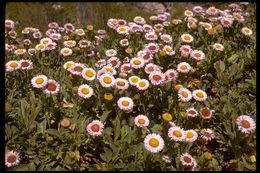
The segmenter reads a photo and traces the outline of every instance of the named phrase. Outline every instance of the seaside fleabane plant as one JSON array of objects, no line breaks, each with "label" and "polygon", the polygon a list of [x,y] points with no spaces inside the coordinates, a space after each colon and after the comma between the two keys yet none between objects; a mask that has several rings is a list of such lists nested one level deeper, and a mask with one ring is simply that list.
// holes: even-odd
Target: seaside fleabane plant
[{"label": "seaside fleabane plant", "polygon": [[134,104],[133,100],[129,97],[121,97],[117,102],[117,104],[120,109],[128,111],[128,110],[132,110],[134,106]]},{"label": "seaside fleabane plant", "polygon": [[149,134],[145,137],[144,141],[144,145],[147,150],[153,153],[157,153],[164,149],[165,144],[163,139],[160,135],[152,133],[153,134]]},{"label": "seaside fleabane plant", "polygon": [[45,87],[44,88],[44,92],[48,94],[54,95],[58,93],[60,90],[60,84],[54,80],[53,79],[49,79]]},{"label": "seaside fleabane plant", "polygon": [[256,127],[256,123],[255,122],[250,116],[246,115],[239,115],[241,116],[237,117],[236,122],[237,125],[240,132],[241,131],[243,133],[248,134],[252,133],[254,131]]},{"label": "seaside fleabane plant", "polygon": [[150,122],[147,116],[146,116],[142,114],[141,114],[137,116],[136,116],[134,120],[136,126],[141,127],[143,128],[148,126]]},{"label": "seaside fleabane plant", "polygon": [[101,136],[103,133],[104,125],[101,121],[97,120],[94,120],[87,125],[86,130],[91,136],[95,137],[97,136]]},{"label": "seaside fleabane plant", "polygon": [[35,88],[43,88],[48,84],[48,80],[47,76],[43,75],[38,75],[34,77],[33,77],[31,81],[32,86]]},{"label": "seaside fleabane plant", "polygon": [[86,84],[83,84],[79,86],[78,89],[78,95],[83,98],[86,99],[90,98],[93,94],[94,93],[93,88]]},{"label": "seaside fleabane plant", "polygon": [[14,151],[9,151],[5,153],[5,165],[8,167],[13,167],[19,165],[21,158],[20,160],[20,156],[18,152]]}]

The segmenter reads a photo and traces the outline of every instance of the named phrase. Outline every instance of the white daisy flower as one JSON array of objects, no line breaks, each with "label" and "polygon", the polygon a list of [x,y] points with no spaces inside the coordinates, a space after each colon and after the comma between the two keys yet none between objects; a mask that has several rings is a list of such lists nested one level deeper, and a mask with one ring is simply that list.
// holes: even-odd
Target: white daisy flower
[{"label": "white daisy flower", "polygon": [[136,126],[140,127],[144,128],[142,127],[147,127],[149,124],[149,120],[147,116],[141,114],[137,116],[136,116],[134,120]]},{"label": "white daisy flower", "polygon": [[153,41],[157,40],[158,38],[157,34],[154,32],[148,32],[150,33],[146,33],[145,36],[146,40]]},{"label": "white daisy flower", "polygon": [[217,15],[218,13],[218,9],[217,9],[214,7],[209,7],[206,11],[207,14],[212,15]]},{"label": "white daisy flower", "polygon": [[160,37],[160,39],[164,41],[164,42],[169,44],[172,43],[172,36],[168,34],[162,34]]},{"label": "white daisy flower", "polygon": [[134,86],[137,86],[138,83],[141,79],[137,76],[132,76],[128,78],[129,83]]},{"label": "white daisy flower", "polygon": [[161,151],[164,147],[165,143],[164,145],[164,141],[163,139],[160,135],[152,133],[153,134],[149,134],[145,137],[144,141],[144,145],[147,150],[153,153],[157,153]]},{"label": "white daisy flower", "polygon": [[99,78],[99,81],[102,86],[105,87],[110,87],[114,86],[115,80],[115,78],[110,74],[104,73],[106,74],[102,74]]},{"label": "white daisy flower", "polygon": [[18,62],[21,64],[21,69],[24,70],[28,70],[33,68],[33,64],[30,60],[26,60],[22,59]]},{"label": "white daisy flower", "polygon": [[123,40],[119,40],[121,41],[119,42],[122,47],[125,47],[129,45],[129,43],[128,39],[121,39]]},{"label": "white daisy flower", "polygon": [[14,26],[14,21],[10,20],[11,19],[6,19],[5,22],[5,27],[10,29],[14,28],[15,24]]},{"label": "white daisy flower", "polygon": [[158,85],[164,82],[165,78],[165,74],[159,71],[154,71],[149,74],[149,78],[152,84],[154,85]]},{"label": "white daisy flower", "polygon": [[63,42],[63,45],[66,47],[72,48],[72,47],[76,46],[76,41],[72,40],[67,40]]},{"label": "white daisy flower", "polygon": [[117,101],[118,107],[122,110],[131,110],[133,108],[134,104],[133,100],[131,98],[127,97],[122,97]]},{"label": "white daisy flower", "polygon": [[136,87],[140,90],[146,90],[149,86],[149,81],[145,79],[140,79],[137,84]]},{"label": "white daisy flower", "polygon": [[121,34],[125,34],[123,35],[128,34],[129,30],[129,27],[127,26],[119,26],[117,29],[117,33]]},{"label": "white daisy flower", "polygon": [[39,32],[34,32],[33,35],[34,38],[37,39],[41,38],[42,37],[42,33],[38,31]]},{"label": "white daisy flower", "polygon": [[222,17],[220,21],[223,26],[223,27],[228,28],[230,28],[232,26],[234,19],[233,19],[226,17]]},{"label": "white daisy flower", "polygon": [[198,89],[196,91],[195,89],[192,93],[192,97],[197,101],[200,101],[201,102],[206,100],[207,99],[207,95],[205,91]]},{"label": "white daisy flower", "polygon": [[12,60],[8,62],[5,64],[5,70],[9,72],[20,69],[21,67],[21,63],[19,61],[15,60]]},{"label": "white daisy flower", "polygon": [[104,125],[101,121],[97,120],[93,120],[92,122],[87,125],[86,129],[87,131],[90,135],[95,137],[96,136],[101,136],[103,132],[104,126]]},{"label": "white daisy flower", "polygon": [[171,140],[178,141],[184,141],[185,139],[185,131],[181,128],[177,126],[173,126],[169,128],[168,133],[168,137],[172,138],[171,139]]},{"label": "white daisy flower", "polygon": [[186,43],[191,43],[194,39],[192,35],[188,34],[182,34],[181,37],[182,41]]},{"label": "white daisy flower", "polygon": [[200,112],[201,117],[204,119],[210,119],[215,111],[213,110],[209,110],[211,109],[207,107],[203,107],[202,109],[201,107],[199,114]]},{"label": "white daisy flower", "polygon": [[102,69],[106,71],[106,73],[113,75],[116,75],[117,73],[117,72],[111,65],[107,65],[102,68]]},{"label": "white daisy flower", "polygon": [[180,50],[181,53],[183,53],[183,52],[188,54],[189,55],[191,53],[192,49],[190,45],[182,45],[179,50]]},{"label": "white daisy flower", "polygon": [[47,38],[43,38],[40,40],[40,44],[44,44],[45,45],[52,42],[52,40],[50,38],[46,37]]},{"label": "white daisy flower", "polygon": [[124,73],[131,73],[132,72],[132,68],[130,63],[124,63],[126,64],[122,64],[120,68],[120,71]]},{"label": "white daisy flower", "polygon": [[153,72],[154,71],[161,71],[159,67],[155,64],[151,63],[147,64],[146,63],[145,69],[144,69],[147,74],[149,74]]},{"label": "white daisy flower", "polygon": [[190,17],[193,16],[193,12],[189,10],[185,10],[184,13],[184,14],[186,17]]},{"label": "white daisy flower", "polygon": [[172,81],[176,80],[178,76],[178,72],[176,70],[172,69],[169,69],[164,73],[166,77],[167,82],[168,81]]},{"label": "white daisy flower", "polygon": [[35,49],[42,52],[46,50],[46,45],[44,44],[37,44],[35,47]]},{"label": "white daisy flower", "polygon": [[135,57],[130,60],[131,67],[135,69],[139,69],[143,67],[145,63],[143,59],[141,58],[137,58]]},{"label": "white daisy flower", "polygon": [[83,78],[89,81],[91,81],[95,79],[96,75],[96,73],[94,69],[90,68],[87,68],[83,69],[83,70],[81,74]]},{"label": "white daisy flower", "polygon": [[188,73],[190,71],[191,67],[188,63],[184,62],[182,62],[178,64],[177,67],[177,71],[181,73]]},{"label": "white daisy flower", "polygon": [[147,32],[145,33],[149,32],[153,32],[153,29],[151,25],[144,24],[142,27],[144,32]]},{"label": "white daisy flower", "polygon": [[194,130],[186,130],[185,133],[185,141],[188,142],[193,142],[197,140],[198,136],[197,132]]},{"label": "white daisy flower", "polygon": [[44,88],[44,92],[48,94],[54,95],[58,93],[60,90],[60,84],[54,80],[50,79],[49,78],[48,82]]},{"label": "white daisy flower", "polygon": [[148,52],[153,54],[158,52],[159,51],[159,47],[158,44],[154,43],[150,43],[146,45],[145,46],[145,50]]},{"label": "white daisy flower", "polygon": [[90,88],[90,86],[86,84],[83,84],[79,86],[78,89],[78,95],[83,98],[86,99],[90,98],[93,94],[94,92],[92,88],[91,86]]},{"label": "white daisy flower", "polygon": [[118,78],[115,80],[115,87],[118,89],[122,89],[123,90],[128,89],[129,85],[129,83],[126,79]]},{"label": "white daisy flower", "polygon": [[195,13],[200,13],[204,12],[203,8],[200,6],[195,6],[194,5],[193,10]]},{"label": "white daisy flower", "polygon": [[201,136],[203,140],[208,141],[210,141],[215,138],[215,135],[213,130],[208,128],[203,128],[205,129],[201,129],[200,133],[201,133],[200,137]]},{"label": "white daisy flower", "polygon": [[26,49],[18,49],[14,51],[14,54],[18,56],[21,55],[25,54],[26,53]]},{"label": "white daisy flower", "polygon": [[256,124],[255,122],[250,116],[246,115],[240,115],[238,118],[237,116],[236,123],[238,126],[239,131],[241,131],[243,133],[248,134],[252,133],[255,129],[256,128]]},{"label": "white daisy flower", "polygon": [[139,57],[143,59],[145,63],[146,63],[153,59],[153,54],[146,51],[146,50],[142,50],[137,52],[137,57]]},{"label": "white daisy flower", "polygon": [[67,69],[71,67],[75,62],[73,61],[67,61],[63,66],[64,69]]},{"label": "white daisy flower", "polygon": [[171,46],[167,45],[165,45],[162,50],[168,55],[170,56],[175,55],[175,52]]},{"label": "white daisy flower", "polygon": [[73,32],[75,29],[74,25],[70,23],[66,23],[64,26],[65,31],[68,32]]},{"label": "white daisy flower", "polygon": [[141,25],[138,25],[134,23],[131,25],[129,24],[131,23],[127,24],[130,26],[130,29],[129,28],[130,32],[134,33],[137,32],[143,32],[143,29]]},{"label": "white daisy flower", "polygon": [[192,96],[191,91],[186,88],[182,88],[178,90],[178,96],[182,102],[187,102],[191,100],[192,98]]},{"label": "white daisy flower", "polygon": [[86,34],[85,33],[83,29],[76,29],[75,32],[78,36],[82,36]]},{"label": "white daisy flower", "polygon": [[48,80],[47,76],[43,75],[38,75],[34,77],[33,77],[31,81],[32,86],[35,88],[43,88],[48,84]]},{"label": "white daisy flower", "polygon": [[62,48],[60,51],[60,53],[64,56],[68,56],[72,54],[72,49],[68,48]]},{"label": "white daisy flower", "polygon": [[252,35],[253,31],[252,33],[252,30],[247,27],[243,27],[241,30],[241,31],[244,35],[248,36]]},{"label": "white daisy flower", "polygon": [[180,160],[183,166],[188,169],[192,169],[196,167],[194,166],[197,166],[196,160],[189,154],[188,153],[184,153],[180,156]]},{"label": "white daisy flower", "polygon": [[136,16],[133,20],[135,23],[140,24],[145,24],[146,22],[144,18],[140,16]]},{"label": "white daisy flower", "polygon": [[106,60],[105,59],[102,59],[98,60],[95,64],[95,66],[101,68],[106,65]]},{"label": "white daisy flower", "polygon": [[5,154],[5,165],[8,167],[13,167],[19,165],[20,161],[20,157],[18,152],[14,151],[10,151],[6,153]]},{"label": "white daisy flower", "polygon": [[117,55],[117,51],[113,49],[109,49],[105,51],[105,55],[109,57],[112,57]]},{"label": "white daisy flower", "polygon": [[191,57],[194,58],[194,59],[199,61],[205,59],[205,54],[200,50],[194,50],[192,51],[191,52]]},{"label": "white daisy flower", "polygon": [[186,113],[187,117],[194,117],[198,116],[198,114],[197,110],[193,107],[189,108],[186,110]]},{"label": "white daisy flower", "polygon": [[155,24],[153,28],[157,31],[161,31],[165,28],[164,27],[162,24],[158,23],[159,24]]},{"label": "white daisy flower", "polygon": [[218,51],[223,51],[224,50],[224,46],[223,45],[219,43],[215,43],[213,46],[213,50],[214,49]]}]

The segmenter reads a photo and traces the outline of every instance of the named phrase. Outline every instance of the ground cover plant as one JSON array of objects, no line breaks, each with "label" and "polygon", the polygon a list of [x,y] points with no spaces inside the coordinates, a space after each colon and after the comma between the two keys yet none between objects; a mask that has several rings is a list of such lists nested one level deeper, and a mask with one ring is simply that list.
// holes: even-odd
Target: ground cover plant
[{"label": "ground cover plant", "polygon": [[256,50],[256,31],[255,4],[244,2],[240,3],[224,3],[219,7],[190,6],[182,11],[182,15],[177,17],[168,11],[144,17],[136,13],[133,18],[122,16],[116,18],[112,16],[105,21],[106,26],[102,29],[90,24],[67,22],[64,15],[64,22],[51,20],[43,31],[35,26],[26,26],[7,17],[5,21],[5,166],[7,170],[139,170],[166,170],[175,171],[192,170],[199,171],[242,170],[256,170]]}]

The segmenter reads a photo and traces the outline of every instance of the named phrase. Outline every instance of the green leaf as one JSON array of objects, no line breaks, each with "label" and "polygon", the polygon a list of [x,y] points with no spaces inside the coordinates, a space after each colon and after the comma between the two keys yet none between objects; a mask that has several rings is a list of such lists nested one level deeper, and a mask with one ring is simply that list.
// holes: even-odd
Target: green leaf
[{"label": "green leaf", "polygon": [[238,61],[238,56],[239,55],[235,54],[233,55],[229,58],[228,59],[227,61],[230,63],[236,63],[237,59]]}]

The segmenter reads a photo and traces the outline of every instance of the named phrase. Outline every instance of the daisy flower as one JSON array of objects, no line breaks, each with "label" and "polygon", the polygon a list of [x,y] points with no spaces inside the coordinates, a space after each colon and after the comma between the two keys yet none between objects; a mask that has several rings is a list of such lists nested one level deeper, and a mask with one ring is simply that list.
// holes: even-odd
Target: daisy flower
[{"label": "daisy flower", "polygon": [[255,129],[256,128],[256,124],[255,122],[250,116],[246,115],[240,115],[238,118],[237,116],[236,123],[238,126],[239,131],[241,131],[243,133],[248,134],[252,133]]},{"label": "daisy flower", "polygon": [[70,23],[66,23],[64,26],[65,31],[68,32],[73,32],[75,29],[74,25]]},{"label": "daisy flower", "polygon": [[76,41],[72,40],[66,40],[68,41],[64,41],[63,44],[66,48],[67,47],[71,48],[75,46],[76,46]]},{"label": "daisy flower", "polygon": [[92,88],[91,86],[90,88],[90,86],[86,84],[83,84],[79,86],[78,89],[78,95],[83,98],[86,99],[90,98],[93,94],[94,92]]},{"label": "daisy flower", "polygon": [[32,48],[28,49],[28,54],[31,56],[35,54],[36,53],[36,49]]},{"label": "daisy flower", "polygon": [[186,130],[185,133],[185,141],[188,142],[193,142],[197,140],[198,136],[197,132],[194,130]]},{"label": "daisy flower", "polygon": [[149,134],[145,137],[144,141],[144,145],[147,150],[153,153],[157,153],[161,151],[164,147],[165,143],[164,145],[164,141],[163,139],[160,135],[152,133],[153,134]]},{"label": "daisy flower", "polygon": [[61,39],[61,34],[57,33],[52,33],[52,35],[51,33],[49,37],[51,38],[51,39],[56,41]]},{"label": "daisy flower", "polygon": [[182,45],[179,50],[180,50],[181,54],[183,52],[188,54],[189,55],[190,54],[192,50],[190,46],[191,45]]},{"label": "daisy flower", "polygon": [[159,46],[155,43],[150,43],[146,45],[145,46],[145,50],[148,52],[153,54],[158,52],[159,50]]},{"label": "daisy flower", "polygon": [[182,41],[186,43],[191,43],[194,39],[192,35],[188,34],[182,34],[181,37]]},{"label": "daisy flower", "polygon": [[145,33],[149,32],[153,32],[153,29],[151,25],[145,24],[142,26],[144,32],[147,32]]},{"label": "daisy flower", "polygon": [[223,51],[224,50],[224,46],[223,45],[219,43],[215,43],[213,46],[213,50],[214,49],[218,51]]},{"label": "daisy flower", "polygon": [[203,8],[200,6],[195,6],[194,5],[193,10],[195,13],[200,13],[204,12]]},{"label": "daisy flower", "polygon": [[68,69],[69,68],[73,65],[74,65],[75,62],[73,61],[67,61],[63,66],[64,69]]},{"label": "daisy flower", "polygon": [[35,88],[43,88],[48,84],[48,80],[47,76],[43,75],[38,75],[34,77],[33,77],[31,81],[32,86]]},{"label": "daisy flower", "polygon": [[238,21],[240,23],[244,22],[245,20],[244,16],[241,15],[241,13],[234,13],[233,15],[234,19]]},{"label": "daisy flower", "polygon": [[186,110],[186,113],[187,117],[194,117],[198,116],[198,114],[197,110],[193,107],[189,108]]},{"label": "daisy flower", "polygon": [[136,16],[133,20],[135,23],[140,24],[145,24],[146,22],[144,18],[140,16]]},{"label": "daisy flower", "polygon": [[152,84],[154,85],[158,85],[164,82],[165,78],[165,74],[159,71],[154,71],[149,74],[149,78]]},{"label": "daisy flower", "polygon": [[33,64],[30,60],[26,60],[22,59],[18,62],[21,64],[21,69],[24,70],[28,70],[33,68]]},{"label": "daisy flower", "polygon": [[183,166],[188,169],[194,169],[197,165],[196,161],[191,155],[187,153],[183,153],[180,157],[180,160]]},{"label": "daisy flower", "polygon": [[54,29],[58,28],[59,26],[57,22],[52,22],[48,24],[48,27]]},{"label": "daisy flower", "polygon": [[149,86],[149,81],[145,79],[140,79],[138,83],[137,82],[136,87],[140,90],[146,90]]},{"label": "daisy flower", "polygon": [[178,97],[179,97],[181,101],[186,102],[190,101],[192,98],[192,96],[191,91],[186,88],[182,88],[178,90]]},{"label": "daisy flower", "polygon": [[86,34],[85,33],[83,29],[76,29],[75,32],[78,36],[82,36]]},{"label": "daisy flower", "polygon": [[132,99],[128,97],[121,97],[117,102],[118,107],[122,110],[131,110],[133,108],[134,104]]},{"label": "daisy flower", "polygon": [[42,52],[46,50],[46,45],[44,44],[37,44],[35,47],[35,49]]},{"label": "daisy flower", "polygon": [[118,73],[117,72],[111,65],[107,65],[102,68],[103,69],[107,72],[106,73],[112,74],[110,75],[114,75]]},{"label": "daisy flower", "polygon": [[72,54],[72,49],[68,48],[62,48],[60,51],[60,53],[64,56],[68,56]]},{"label": "daisy flower", "polygon": [[213,28],[211,24],[209,23],[204,23],[203,26],[206,31],[207,31]]},{"label": "daisy flower", "polygon": [[46,44],[46,50],[52,50],[56,49],[57,44],[55,42],[51,42],[51,43]]},{"label": "daisy flower", "polygon": [[6,153],[5,154],[5,165],[8,167],[13,167],[19,165],[20,161],[20,157],[18,152],[14,151],[10,151]]},{"label": "daisy flower", "polygon": [[102,59],[98,60],[95,64],[95,66],[101,68],[106,65],[106,60],[105,59]]},{"label": "daisy flower", "polygon": [[18,49],[14,51],[14,54],[18,56],[21,55],[25,54],[26,53],[26,49]]},{"label": "daisy flower", "polygon": [[184,14],[186,17],[190,17],[193,16],[193,12],[189,10],[185,10],[184,13]]},{"label": "daisy flower", "polygon": [[145,36],[146,40],[153,41],[157,40],[158,38],[158,37],[155,32],[148,32],[150,33],[146,33]]},{"label": "daisy flower", "polygon": [[162,34],[160,37],[161,40],[168,44],[172,43],[172,36],[168,34]]},{"label": "daisy flower", "polygon": [[16,70],[20,69],[21,67],[21,65],[19,61],[15,60],[12,60],[8,62],[5,64],[5,67],[6,71],[10,72]]},{"label": "daisy flower", "polygon": [[74,75],[81,75],[83,70],[85,70],[83,69],[87,67],[83,64],[81,63],[74,63],[69,69],[68,67],[68,71],[72,73]]},{"label": "daisy flower", "polygon": [[119,42],[122,47],[125,47],[129,45],[129,43],[128,39],[121,39],[123,40],[119,40],[121,41]]},{"label": "daisy flower", "polygon": [[87,125],[86,130],[90,135],[95,137],[96,136],[101,136],[103,132],[104,126],[104,125],[101,121],[97,120],[93,120],[92,122]]},{"label": "daisy flower", "polygon": [[164,26],[162,24],[158,23],[159,24],[155,24],[153,28],[154,28],[156,32],[159,32],[163,30],[164,28]]},{"label": "daisy flower", "polygon": [[118,89],[122,89],[123,90],[128,89],[129,85],[129,83],[126,79],[118,78],[115,80],[115,87]]},{"label": "daisy flower", "polygon": [[9,31],[8,34],[11,38],[16,39],[17,35],[17,33],[16,32],[12,30],[13,31]]},{"label": "daisy flower", "polygon": [[118,22],[117,22],[119,26],[123,26],[127,25],[127,24],[126,20],[122,19],[118,19]]},{"label": "daisy flower", "polygon": [[105,87],[110,87],[114,86],[115,80],[115,78],[110,74],[104,73],[106,74],[102,74],[99,78],[99,81],[102,86]]},{"label": "daisy flower", "polygon": [[178,64],[177,67],[177,71],[181,73],[188,73],[190,71],[191,67],[188,63],[184,62],[182,62]]},{"label": "daisy flower", "polygon": [[143,32],[143,29],[141,25],[136,25],[138,24],[133,23],[133,25],[130,25],[129,23],[130,28],[129,26],[129,31],[133,33],[138,32]]},{"label": "daisy flower", "polygon": [[134,120],[136,126],[140,127],[144,128],[142,127],[147,127],[149,124],[149,120],[147,116],[141,114],[137,116],[136,116]]},{"label": "daisy flower", "polygon": [[218,9],[217,9],[214,7],[209,7],[206,11],[207,14],[212,15],[217,15],[218,13]]},{"label": "daisy flower", "polygon": [[117,33],[122,34],[128,34],[129,31],[129,27],[127,26],[119,26],[117,29]]},{"label": "daisy flower", "polygon": [[60,84],[54,80],[50,79],[49,79],[45,87],[44,88],[44,92],[48,94],[54,95],[57,94],[60,90]]},{"label": "daisy flower", "polygon": [[207,95],[205,91],[198,89],[196,91],[195,89],[192,93],[192,97],[197,101],[200,101],[201,102],[206,100],[207,99]]},{"label": "daisy flower", "polygon": [[164,74],[165,74],[166,78],[167,81],[171,81],[176,80],[176,79],[178,76],[178,72],[176,70],[172,69],[168,69]]},{"label": "daisy flower", "polygon": [[78,43],[79,47],[82,48],[90,47],[92,45],[91,41],[85,40],[80,40]]},{"label": "daisy flower", "polygon": [[145,72],[148,74],[149,74],[155,71],[161,71],[159,67],[155,64],[151,63],[147,64],[146,64],[145,68]]},{"label": "daisy flower", "polygon": [[137,76],[132,76],[128,78],[129,83],[134,86],[137,86],[138,83],[141,79]]},{"label": "daisy flower", "polygon": [[154,21],[158,20],[158,17],[156,16],[150,16],[150,18],[148,18],[152,21]]},{"label": "daisy flower", "polygon": [[143,59],[141,58],[137,58],[135,57],[130,60],[131,67],[135,69],[139,69],[143,67],[145,63]]},{"label": "daisy flower", "polygon": [[215,138],[215,135],[213,130],[208,128],[205,128],[201,129],[200,133],[201,133],[200,137],[201,136],[203,140],[208,141],[210,141]]},{"label": "daisy flower", "polygon": [[157,20],[164,21],[168,20],[167,19],[167,15],[163,14],[158,14],[157,16]]},{"label": "daisy flower", "polygon": [[41,38],[42,37],[42,33],[38,31],[39,32],[34,32],[33,35],[34,38],[37,39]]},{"label": "daisy flower", "polygon": [[227,18],[228,17],[223,17],[220,21],[223,26],[224,27],[226,28],[230,28],[231,27],[233,23],[233,19]]},{"label": "daisy flower", "polygon": [[205,59],[205,54],[200,50],[194,50],[192,51],[191,52],[191,57],[194,58],[194,59],[199,61]]},{"label": "daisy flower", "polygon": [[145,63],[146,63],[153,59],[153,54],[150,53],[145,50],[142,50],[137,52],[137,57],[139,57],[143,59]]},{"label": "daisy flower", "polygon": [[130,63],[124,63],[126,64],[122,64],[120,68],[120,71],[124,73],[131,73],[132,72],[132,68]]},{"label": "daisy flower", "polygon": [[14,27],[14,21],[10,20],[11,19],[6,19],[5,22],[5,28],[13,29]]},{"label": "daisy flower", "polygon": [[252,33],[252,30],[247,27],[243,27],[241,30],[241,31],[244,35],[248,36],[252,35],[253,31]]},{"label": "daisy flower", "polygon": [[52,40],[50,38],[46,37],[47,38],[43,38],[40,40],[40,44],[44,44],[45,45],[52,42]]},{"label": "daisy flower", "polygon": [[203,119],[210,119],[212,116],[214,112],[214,110],[210,110],[210,108],[206,107],[204,107],[200,109],[200,114]]},{"label": "daisy flower", "polygon": [[164,155],[163,154],[162,159],[165,163],[171,163],[172,161],[168,155]]},{"label": "daisy flower", "polygon": [[178,126],[174,126],[170,128],[169,128],[168,132],[168,136],[169,136],[171,140],[178,141],[184,141],[185,139],[185,131],[179,127]]},{"label": "daisy flower", "polygon": [[166,52],[166,54],[170,56],[175,55],[175,52],[171,46],[167,45],[165,45],[162,50],[165,52]]},{"label": "daisy flower", "polygon": [[112,57],[117,55],[117,51],[113,49],[109,49],[105,51],[105,55],[109,57]]},{"label": "daisy flower", "polygon": [[84,68],[81,74],[83,78],[89,81],[91,81],[95,79],[96,75],[96,73],[94,69],[90,68]]}]

